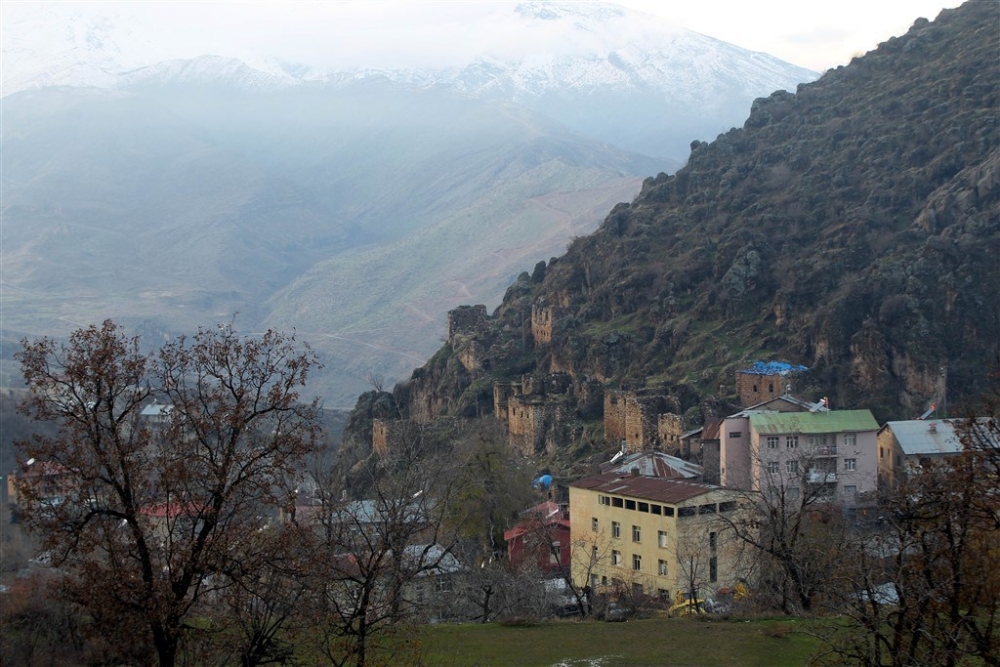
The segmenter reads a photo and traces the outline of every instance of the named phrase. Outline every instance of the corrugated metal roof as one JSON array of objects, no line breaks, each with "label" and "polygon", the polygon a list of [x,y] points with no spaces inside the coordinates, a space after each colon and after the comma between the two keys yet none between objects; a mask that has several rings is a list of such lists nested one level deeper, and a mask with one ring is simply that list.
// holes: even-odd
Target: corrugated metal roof
[{"label": "corrugated metal roof", "polygon": [[[959,453],[964,449],[955,425],[962,427],[964,420],[953,420],[915,420],[887,422],[884,428],[890,428],[905,455],[939,455]],[[980,428],[981,432],[985,429]]]},{"label": "corrugated metal roof", "polygon": [[755,412],[765,411],[772,412],[781,412],[772,406],[777,403],[782,402],[799,408],[803,411],[820,412],[825,412],[829,410],[822,401],[814,403],[801,399],[795,397],[789,394],[785,394],[781,396],[771,398],[754,405],[746,407],[739,412],[729,416],[728,418],[745,417]]},{"label": "corrugated metal roof", "polygon": [[870,411],[866,410],[839,410],[824,412],[771,412],[750,414],[749,419],[754,430],[761,434],[775,434],[798,433],[805,434],[818,433],[875,431],[879,427]]},{"label": "corrugated metal roof", "polygon": [[638,469],[640,475],[653,477],[690,478],[700,477],[703,473],[703,468],[698,465],[661,452],[638,452],[627,456],[611,464],[605,464],[604,472],[617,472],[623,474],[630,474],[632,469]]},{"label": "corrugated metal roof", "polygon": [[722,488],[718,486],[676,479],[638,476],[624,476],[618,473],[607,473],[582,479],[568,486],[606,493],[611,493],[641,499],[676,504]]}]

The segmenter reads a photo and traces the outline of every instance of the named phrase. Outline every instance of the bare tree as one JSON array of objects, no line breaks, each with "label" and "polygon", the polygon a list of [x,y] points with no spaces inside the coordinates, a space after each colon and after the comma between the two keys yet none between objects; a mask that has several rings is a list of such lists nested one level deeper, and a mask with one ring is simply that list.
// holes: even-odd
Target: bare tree
[{"label": "bare tree", "polygon": [[809,475],[815,464],[810,452],[804,451],[779,462],[756,461],[760,471],[759,490],[745,490],[740,497],[741,511],[730,515],[720,515],[720,519],[731,534],[751,550],[744,561],[756,561],[755,597],[759,599],[769,598],[786,614],[811,612],[827,586],[831,564],[844,537],[845,525],[841,508],[827,493],[824,485],[811,483]]},{"label": "bare tree", "polygon": [[[286,502],[289,479],[317,442],[316,405],[302,405],[297,394],[317,360],[308,350],[299,351],[293,338],[271,331],[256,337],[242,337],[230,326],[199,330],[195,337],[167,343],[155,355],[142,354],[138,338],[129,338],[115,322],[76,330],[64,346],[49,339],[26,341],[17,356],[30,393],[21,409],[33,418],[58,422],[59,433],[20,443],[21,456],[58,469],[62,482],[55,491],[36,477],[23,475],[24,526],[39,535],[54,564],[74,574],[66,585],[71,595],[95,614],[140,619],[162,666],[175,664],[180,643],[199,604],[241,572],[248,537],[266,524],[268,515]],[[155,397],[166,405],[154,419],[141,414]]]},{"label": "bare tree", "polygon": [[[882,500],[883,526],[854,535],[842,547],[837,567],[830,569],[837,610],[847,619],[821,633],[831,649],[824,661],[829,664],[889,665],[893,667],[973,664],[1000,665],[1000,579],[994,561],[1000,550],[1000,499],[997,495],[997,479],[984,459],[985,449],[971,446],[984,432],[972,433],[995,422],[972,419],[965,424],[963,439],[969,448],[956,458],[935,462],[925,461],[920,470]],[[1000,430],[985,437],[1000,444]]]},{"label": "bare tree", "polygon": [[462,567],[453,554],[457,535],[442,519],[451,512],[456,475],[447,456],[424,451],[418,432],[405,446],[394,449],[391,458],[369,460],[370,494],[366,500],[350,501],[336,494],[327,484],[320,483],[318,512],[301,539],[311,557],[307,571],[311,584],[306,603],[321,640],[318,648],[333,665],[391,664],[410,660],[412,647],[410,627],[421,611],[434,603],[411,593],[417,583],[433,582],[435,594],[453,596],[452,578]]}]

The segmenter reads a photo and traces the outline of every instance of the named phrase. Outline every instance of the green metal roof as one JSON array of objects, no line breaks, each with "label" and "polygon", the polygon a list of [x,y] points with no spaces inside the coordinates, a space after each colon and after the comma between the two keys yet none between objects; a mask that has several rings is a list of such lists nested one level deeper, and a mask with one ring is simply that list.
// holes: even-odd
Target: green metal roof
[{"label": "green metal roof", "polygon": [[750,421],[754,430],[761,434],[796,434],[874,431],[878,429],[878,425],[870,411],[866,410],[842,410],[822,412],[763,412],[750,414]]}]

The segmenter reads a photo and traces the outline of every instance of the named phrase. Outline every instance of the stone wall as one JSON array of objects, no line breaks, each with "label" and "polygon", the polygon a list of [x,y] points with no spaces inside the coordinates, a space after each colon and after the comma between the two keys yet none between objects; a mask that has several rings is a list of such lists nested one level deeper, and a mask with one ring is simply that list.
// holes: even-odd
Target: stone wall
[{"label": "stone wall", "polygon": [[678,400],[658,390],[646,390],[636,391],[607,389],[604,395],[604,421],[605,437],[607,441],[617,444],[625,440],[628,451],[635,452],[649,450],[659,447],[663,448],[665,442],[673,443],[675,449],[679,446],[683,425],[681,417],[675,413],[679,408]]},{"label": "stone wall", "polygon": [[508,415],[508,430],[510,447],[530,457],[545,450],[545,435],[549,425],[552,407],[542,400],[531,400],[520,396],[510,401]]},{"label": "stone wall", "polygon": [[625,418],[626,392],[608,389],[604,392],[604,424],[605,440],[614,443],[619,443],[623,440],[627,440],[625,428],[626,419]]},{"label": "stone wall", "polygon": [[552,327],[554,316],[554,309],[550,307],[534,305],[532,307],[531,322],[532,336],[536,344],[550,343],[552,339]]},{"label": "stone wall", "polygon": [[399,429],[397,420],[388,420],[375,418],[372,423],[372,448],[375,453],[384,456],[388,454],[393,432]]},{"label": "stone wall", "polygon": [[790,381],[787,376],[780,374],[765,375],[740,371],[736,372],[736,383],[738,399],[742,407],[751,406],[785,394],[786,384]]},{"label": "stone wall", "polygon": [[511,397],[515,395],[515,384],[519,387],[519,383],[515,383],[506,381],[494,381],[493,385],[494,401],[494,415],[496,418],[506,422],[508,418],[509,404]]},{"label": "stone wall", "polygon": [[507,422],[510,447],[527,454],[532,455],[548,447],[547,440],[555,415],[562,414],[558,406],[560,398],[573,393],[574,388],[572,377],[564,373],[524,375],[519,381],[506,382],[494,381],[494,413],[498,419]]},{"label": "stone wall", "polygon": [[660,450],[675,455],[683,454],[690,455],[690,452],[681,452],[681,436],[683,433],[683,420],[680,415],[673,413],[660,413],[657,418],[657,436]]},{"label": "stone wall", "polygon": [[448,312],[448,333],[449,341],[455,334],[470,334],[478,332],[484,328],[489,317],[487,313],[486,306],[481,304],[472,306],[462,306]]}]

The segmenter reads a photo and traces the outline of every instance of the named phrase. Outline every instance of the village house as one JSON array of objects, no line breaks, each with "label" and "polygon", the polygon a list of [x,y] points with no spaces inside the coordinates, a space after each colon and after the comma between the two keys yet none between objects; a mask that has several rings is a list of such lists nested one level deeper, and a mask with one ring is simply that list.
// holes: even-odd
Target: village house
[{"label": "village house", "polygon": [[964,451],[961,429],[971,427],[978,433],[986,433],[986,429],[979,428],[982,419],[976,421],[975,428],[966,420],[951,419],[933,420],[889,421],[877,432],[878,454],[878,480],[880,489],[891,491],[922,467],[958,455]]},{"label": "village house", "polygon": [[570,515],[568,506],[547,501],[521,513],[521,519],[516,525],[504,533],[504,538],[507,545],[509,562],[516,568],[533,567],[546,576],[561,576],[569,571],[571,560]]},{"label": "village house", "polygon": [[673,478],[649,477],[636,474],[606,473],[586,478],[570,484],[571,538],[574,549],[571,574],[575,586],[601,592],[623,591],[634,596],[656,597],[667,603],[678,591],[686,593],[694,588],[699,596],[710,597],[721,589],[734,587],[739,579],[737,547],[728,526],[739,510],[739,492],[711,485]]},{"label": "village house", "polygon": [[877,455],[876,432],[879,427],[869,410],[846,410],[834,411],[818,408],[814,411],[792,412],[746,410],[725,420],[721,437],[721,480],[724,486],[765,492],[780,488],[787,490],[786,498],[794,499],[805,493],[850,507],[874,493],[877,487]]}]

